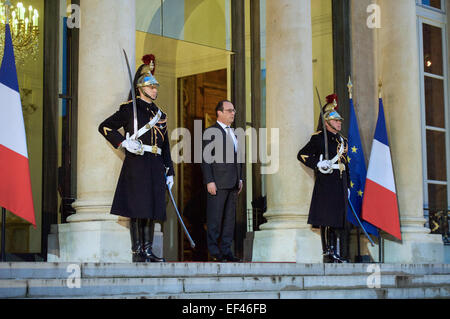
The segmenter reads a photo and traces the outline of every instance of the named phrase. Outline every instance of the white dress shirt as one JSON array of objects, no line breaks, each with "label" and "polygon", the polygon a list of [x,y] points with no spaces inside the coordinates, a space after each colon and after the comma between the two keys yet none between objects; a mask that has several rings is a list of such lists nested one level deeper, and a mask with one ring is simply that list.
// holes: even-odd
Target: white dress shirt
[{"label": "white dress shirt", "polygon": [[238,149],[238,142],[236,137],[232,128],[223,123],[219,121],[216,122],[224,129],[227,134],[231,135],[231,137],[233,141],[235,150],[236,153]]},{"label": "white dress shirt", "polygon": [[[234,145],[236,153],[237,152],[238,148],[238,142],[233,130],[230,127],[223,123],[219,121],[216,122],[224,129],[226,133],[231,135]],[[240,182],[242,183],[243,181],[241,178]]]}]

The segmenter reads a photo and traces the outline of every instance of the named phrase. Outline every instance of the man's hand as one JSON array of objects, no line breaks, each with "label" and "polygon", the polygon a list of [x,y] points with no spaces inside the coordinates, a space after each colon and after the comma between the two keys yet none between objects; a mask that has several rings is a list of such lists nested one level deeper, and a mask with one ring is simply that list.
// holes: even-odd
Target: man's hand
[{"label": "man's hand", "polygon": [[240,194],[243,188],[243,182],[241,179],[239,183],[239,187],[238,196]]},{"label": "man's hand", "polygon": [[173,176],[167,176],[166,179],[166,183],[170,190],[171,190],[174,184],[174,180]]},{"label": "man's hand", "polygon": [[326,174],[331,174],[333,171],[331,163],[331,161],[327,160],[323,160],[323,155],[320,155],[320,159],[317,165],[318,168],[321,173]]},{"label": "man's hand", "polygon": [[207,189],[209,194],[213,196],[215,196],[217,193],[217,188],[215,183],[214,182],[210,182],[212,183],[207,184]]},{"label": "man's hand", "polygon": [[131,139],[128,132],[127,134],[126,132],[126,139],[121,143],[121,147],[125,148],[126,149],[131,153],[141,155],[143,155],[142,149],[142,145],[136,140]]}]

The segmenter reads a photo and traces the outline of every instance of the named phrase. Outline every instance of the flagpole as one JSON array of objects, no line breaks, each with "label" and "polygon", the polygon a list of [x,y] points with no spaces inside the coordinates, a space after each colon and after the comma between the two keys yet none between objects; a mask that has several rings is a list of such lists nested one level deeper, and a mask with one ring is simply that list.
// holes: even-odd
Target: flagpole
[{"label": "flagpole", "polygon": [[[360,228],[357,228],[357,251],[358,253],[357,258],[357,262],[362,262],[361,249],[361,241],[360,237],[361,235]],[[349,96],[350,102],[353,98],[353,93],[352,88],[353,90],[353,84],[351,80],[351,76],[349,76],[349,80],[347,85],[348,89]],[[353,208],[354,207],[351,207],[353,211],[355,216],[364,232],[367,236],[369,240],[373,243],[370,237],[365,230],[363,225],[359,220],[357,215]],[[352,206],[350,199],[349,200],[349,206]]]},{"label": "flagpole", "polygon": [[356,262],[359,263],[362,261],[361,253],[360,242],[360,230],[361,229],[357,228],[357,250],[358,256],[357,254]]},{"label": "flagpole", "polygon": [[382,242],[381,233],[379,233],[378,243],[379,249],[378,248],[379,258],[379,262],[381,265],[382,261]]},{"label": "flagpole", "polygon": [[[357,228],[357,252],[358,254],[356,260],[359,264],[362,261],[360,243],[360,239],[361,233],[359,228]],[[351,80],[351,76],[349,76],[349,81],[347,85],[349,94],[349,97],[350,101],[353,97],[352,95],[352,91],[353,85]]]},{"label": "flagpole", "polygon": [[4,5],[5,9],[6,23],[8,26],[10,19],[10,8],[11,4],[10,0],[6,0],[3,5]]},{"label": "flagpole", "polygon": [[[381,233],[379,228],[377,226],[377,228],[379,235],[378,240],[379,252],[379,262],[380,264],[383,263],[383,243]],[[382,97],[382,81],[380,80],[378,85],[379,89],[378,91],[379,99],[383,98]]]},{"label": "flagpole", "polygon": [[1,237],[1,262],[5,262],[6,260],[6,251],[5,247],[6,247],[5,243],[6,233],[6,209],[4,208],[2,208],[2,218]]}]

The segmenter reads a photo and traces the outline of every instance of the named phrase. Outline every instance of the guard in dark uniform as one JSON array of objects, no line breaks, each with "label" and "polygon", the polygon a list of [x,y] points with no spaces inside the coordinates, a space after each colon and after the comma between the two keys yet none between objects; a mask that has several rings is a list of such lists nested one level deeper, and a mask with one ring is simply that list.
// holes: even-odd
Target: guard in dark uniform
[{"label": "guard in dark uniform", "polygon": [[329,160],[325,160],[325,144],[323,126],[321,125],[321,129],[312,136],[309,142],[298,154],[298,160],[308,167],[314,169],[315,173],[315,184],[309,214],[308,223],[315,228],[320,228],[324,260],[324,263],[341,263],[348,262],[346,259],[341,257],[337,251],[337,235],[345,226],[347,208],[349,177],[347,151],[348,153],[348,144],[347,139],[340,134],[343,119],[336,110],[337,106],[337,95],[331,95],[327,97],[327,104],[324,108],[324,116],[327,133]]},{"label": "guard in dark uniform", "polygon": [[[157,90],[159,84],[151,72],[149,65],[144,63],[135,74],[134,87],[136,94],[136,115],[133,110],[133,101],[129,101],[122,104],[117,112],[100,124],[99,131],[115,148],[124,148],[126,154],[118,182],[111,209],[111,214],[130,218],[130,228],[133,262],[164,262],[165,260],[154,255],[152,249],[154,230],[154,221],[164,222],[166,218],[166,184],[171,188],[173,184],[174,169],[170,153],[167,122],[167,116],[154,102],[157,97]],[[125,130],[126,138],[119,131],[120,127]],[[137,133],[135,129],[135,118],[137,122]]]}]

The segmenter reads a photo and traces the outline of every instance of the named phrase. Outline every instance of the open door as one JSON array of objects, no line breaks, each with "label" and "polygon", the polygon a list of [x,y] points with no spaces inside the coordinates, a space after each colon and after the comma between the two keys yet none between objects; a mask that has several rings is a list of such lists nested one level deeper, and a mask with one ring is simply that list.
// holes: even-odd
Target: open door
[{"label": "open door", "polygon": [[[179,122],[181,126],[189,130],[192,136],[194,136],[194,121],[198,120],[202,121],[202,130],[215,123],[216,119],[215,108],[218,102],[227,98],[227,69],[198,74],[181,78],[178,79],[179,112],[178,113],[180,117]],[[187,227],[197,247],[193,251],[185,235],[179,237],[182,238],[180,257],[184,261],[208,261],[208,252],[206,242],[206,189],[203,183],[203,178],[200,163],[182,163],[180,169],[180,176],[178,180],[180,198],[182,214]],[[192,146],[191,155],[194,151],[192,142]]]}]

